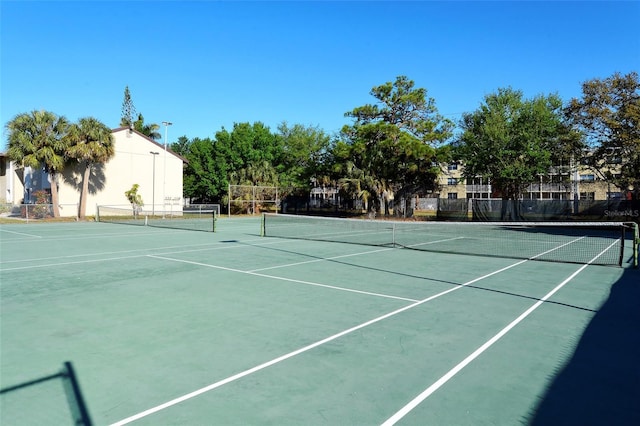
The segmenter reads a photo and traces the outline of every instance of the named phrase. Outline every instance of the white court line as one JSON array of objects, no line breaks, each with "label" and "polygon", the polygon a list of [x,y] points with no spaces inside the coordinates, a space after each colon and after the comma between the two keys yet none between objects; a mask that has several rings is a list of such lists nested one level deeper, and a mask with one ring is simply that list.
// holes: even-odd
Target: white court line
[{"label": "white court line", "polygon": [[[59,266],[67,266],[71,265],[111,261],[118,260],[124,260],[133,259],[150,256],[147,252],[142,254],[96,259],[91,259],[78,261],[64,262],[52,263],[37,265],[31,265],[18,267],[0,268],[0,272],[43,268],[47,268]],[[213,248],[200,249],[186,250],[171,252],[172,254],[187,253],[196,251],[215,250],[222,247],[211,247]],[[233,247],[223,247],[230,250]]]},{"label": "white court line", "polygon": [[[254,367],[207,386],[164,403],[114,423],[109,426],[122,426],[150,415],[185,401],[259,371],[310,350],[321,345],[358,330],[421,305],[435,299],[507,270],[524,263],[531,259],[525,259],[517,262],[459,285],[381,316],[313,343],[297,350],[276,358]],[[166,260],[170,260],[196,264],[199,263],[166,258]],[[552,249],[531,258],[541,256],[556,249]],[[211,265],[201,264],[201,266],[212,267]],[[229,268],[220,268],[225,269],[229,270]],[[249,273],[243,271],[238,272]],[[581,270],[588,265],[585,265]]]},{"label": "white court line", "polygon": [[382,426],[392,426],[446,383],[464,368],[520,323],[558,291],[562,288],[598,258],[617,243],[616,241],[592,259],[586,264],[582,266],[563,281],[495,335],[463,360],[406,405],[399,410],[382,424]]},{"label": "white court line", "polygon": [[147,257],[176,262],[217,269],[244,274],[283,281],[290,282],[312,286],[327,288],[340,291],[362,294],[371,296],[414,302],[419,301],[415,299],[364,291],[341,287],[318,283],[307,281],[276,276],[241,270],[197,262],[178,259],[155,255],[147,255]]},{"label": "white court line", "polygon": [[[26,236],[36,238],[43,238],[42,236],[24,233],[19,232],[11,231],[4,229],[0,228],[0,231],[13,234]],[[23,240],[16,240],[19,241],[25,241]]]},{"label": "white court line", "polygon": [[138,258],[147,256],[145,254],[140,254],[142,255],[113,257],[104,259],[95,259],[78,261],[70,262],[54,263],[38,265],[32,265],[19,267],[5,268],[1,268],[0,272],[42,268],[46,268],[64,266],[79,264],[93,263],[106,261],[121,260],[126,260]]},{"label": "white court line", "polygon": [[393,248],[384,248],[380,249],[368,251],[349,254],[316,259],[298,262],[274,266],[255,269],[246,272],[256,272],[274,269],[283,268],[294,266],[302,265],[324,261],[350,257],[357,256],[385,251],[394,250]]},{"label": "white court line", "polygon": [[[55,236],[39,236],[48,242],[75,240],[91,239],[104,238],[117,237],[139,235],[151,235],[147,232],[133,232],[131,233],[124,233],[102,234],[98,234],[90,235],[92,234],[77,235],[64,237],[53,235]],[[10,239],[3,238],[2,242],[7,242],[18,243],[25,242],[29,243],[29,240],[21,239]],[[153,235],[161,235],[171,233],[169,232],[165,232],[163,233],[157,233]]]},{"label": "white court line", "polygon": [[[361,252],[350,254],[305,261],[262,268],[252,270],[249,272],[254,272],[281,268],[306,264],[349,257],[356,256],[373,253],[388,251],[393,250],[397,248],[387,247],[383,248],[369,251]],[[423,245],[435,244],[460,239],[464,239],[464,237],[457,237],[453,238],[450,238],[428,242],[409,245],[403,246],[404,247],[410,248]]]},{"label": "white court line", "polygon": [[[247,272],[255,272],[268,270],[288,267],[301,265],[349,257],[392,250],[396,250],[396,248],[385,247],[387,248],[384,248],[368,251],[331,257],[310,260],[274,266],[255,269]],[[410,248],[427,245],[442,243],[461,239],[465,239],[465,237],[453,237],[429,242],[419,243],[403,246],[402,247]],[[577,241],[576,239],[572,241],[535,256],[529,259],[534,259],[545,254]],[[465,253],[459,253],[462,255]],[[580,239],[585,237],[581,237]]]},{"label": "white court line", "polygon": [[[197,251],[216,250],[223,248],[232,248],[243,247],[241,246],[230,246],[225,243],[219,242],[212,242],[214,243],[190,244],[161,247],[132,249],[130,250],[123,250],[104,252],[78,254],[74,255],[56,256],[43,258],[43,257],[5,261],[0,261],[0,264],[19,263],[61,259],[69,259],[81,257],[87,257],[140,252],[144,251],[144,255],[148,254],[149,251],[158,251],[191,247],[192,248],[183,251],[169,252],[172,253],[180,253]],[[192,247],[201,247],[199,248],[194,248]]]},{"label": "white court line", "polygon": [[114,423],[109,426],[122,426],[195,397],[271,366],[303,353],[346,335],[416,307],[447,294],[465,287],[483,279],[487,278],[526,262],[528,260],[523,260],[510,265],[449,289],[437,294],[411,304],[348,329],[276,358],[254,367],[231,376],[207,386],[164,403]]},{"label": "white court line", "polygon": [[[201,244],[195,245],[191,244],[180,246],[172,246],[156,248],[139,249],[108,252],[104,252],[93,254],[88,254],[59,256],[44,258],[26,259],[7,261],[0,261],[0,264],[32,262],[46,260],[66,259],[80,257],[96,256],[110,254],[129,253],[139,251],[151,251],[164,250],[183,247],[194,247],[202,245],[212,247],[197,248],[172,251],[164,254],[177,254],[211,250],[230,249],[244,248],[247,246],[243,244],[231,245],[220,241],[218,242]],[[7,271],[42,268],[56,266],[65,266],[90,262],[109,261],[127,259],[132,259],[146,256],[150,253],[144,253],[138,255],[115,257],[100,259],[86,260],[80,261],[38,265],[31,265],[22,267],[4,268],[0,268],[0,272]],[[286,242],[286,240],[280,240],[251,245],[256,246],[271,244],[281,244]],[[246,240],[250,242],[255,240]]]},{"label": "white court line", "polygon": [[405,246],[409,248],[414,247],[426,245],[436,244],[439,243],[452,241],[461,239],[465,239],[465,237],[453,237],[451,238],[450,238],[439,240],[421,243],[418,243]]},{"label": "white court line", "polygon": [[[373,230],[369,229],[353,230],[350,232],[340,232],[336,233],[335,230],[332,232],[321,232],[309,234],[304,234],[304,237],[300,238],[293,236],[287,237],[289,236],[282,237],[278,236],[270,237],[267,232],[266,236],[272,238],[279,238],[303,240],[307,240],[340,243],[349,243],[349,241],[342,241],[338,238],[345,237],[360,236],[385,235],[392,231],[391,227],[386,228],[380,228]],[[301,229],[307,229],[312,225],[302,225]],[[362,245],[371,245],[363,241]],[[392,241],[387,241],[386,244],[392,244]],[[285,228],[289,229],[292,227],[288,225]],[[331,239],[324,239],[328,237]]]},{"label": "white court line", "polygon": [[[144,251],[146,252],[143,255],[149,254],[147,252],[151,250],[165,250],[169,249],[183,247],[181,246],[154,248],[153,249],[145,248],[126,250],[122,250],[106,252],[90,253],[79,254],[73,255],[57,256],[47,257],[43,257],[28,259],[21,259],[5,261],[0,261],[0,264],[23,263],[27,263],[37,261],[64,259],[83,258],[89,257],[110,255],[119,254],[132,253]],[[200,244],[203,245],[214,245],[210,243],[208,244]],[[215,249],[218,247],[212,247],[209,249]],[[1,270],[7,270],[6,268]],[[207,250],[205,249],[199,249],[202,250]]]}]

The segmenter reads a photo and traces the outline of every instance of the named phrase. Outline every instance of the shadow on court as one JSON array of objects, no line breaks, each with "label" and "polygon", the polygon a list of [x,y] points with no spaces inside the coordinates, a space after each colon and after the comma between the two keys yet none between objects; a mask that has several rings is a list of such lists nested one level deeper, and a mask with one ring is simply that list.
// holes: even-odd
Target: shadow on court
[{"label": "shadow on court", "polygon": [[527,423],[534,426],[549,425],[640,425],[640,332],[638,328],[640,324],[640,270],[625,269],[623,275],[612,287],[609,298],[595,315],[582,336],[569,362],[557,372],[552,383]]},{"label": "shadow on court", "polygon": [[[474,285],[465,285],[463,281],[453,281],[422,275],[418,275],[402,272],[396,269],[393,270],[380,267],[369,266],[365,266],[339,259],[322,257],[281,248],[247,244],[246,245],[256,248],[301,256],[306,257],[310,259],[323,261],[347,266],[373,272],[385,273],[394,276],[402,276],[428,282],[432,282],[441,283],[455,287],[463,285],[467,288],[502,294],[515,297],[533,300],[537,302],[541,300],[540,298],[523,294]],[[594,311],[585,307],[549,300],[544,303],[558,305],[585,311]],[[226,241],[241,244],[246,244],[235,240]],[[457,256],[455,253],[451,255]]]}]

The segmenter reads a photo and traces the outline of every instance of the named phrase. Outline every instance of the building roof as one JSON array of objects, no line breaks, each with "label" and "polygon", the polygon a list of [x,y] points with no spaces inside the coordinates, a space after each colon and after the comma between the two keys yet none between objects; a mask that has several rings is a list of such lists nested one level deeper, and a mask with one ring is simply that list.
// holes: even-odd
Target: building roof
[{"label": "building roof", "polygon": [[[158,147],[163,150],[165,149],[165,145],[159,143],[153,139],[135,130],[128,127],[121,127],[112,129],[112,133],[117,133],[123,131],[128,131],[134,133],[152,143]],[[182,160],[184,163],[188,163],[188,160],[182,156],[172,151],[167,145],[166,150],[167,152]]]}]

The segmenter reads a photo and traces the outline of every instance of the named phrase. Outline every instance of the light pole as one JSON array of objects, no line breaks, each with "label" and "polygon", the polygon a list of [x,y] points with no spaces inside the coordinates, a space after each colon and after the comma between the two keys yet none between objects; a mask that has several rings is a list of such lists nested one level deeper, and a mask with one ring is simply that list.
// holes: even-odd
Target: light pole
[{"label": "light pole", "polygon": [[156,152],[150,151],[150,155],[151,153],[153,157],[152,188],[152,216],[156,215],[155,214],[155,159],[159,152]]},{"label": "light pole", "polygon": [[166,195],[165,191],[166,185],[166,177],[167,145],[168,140],[167,139],[168,127],[172,125],[173,123],[168,121],[164,121],[161,123],[165,126],[164,149],[163,172],[163,218],[164,216],[164,212],[165,208],[164,204],[166,200]]}]

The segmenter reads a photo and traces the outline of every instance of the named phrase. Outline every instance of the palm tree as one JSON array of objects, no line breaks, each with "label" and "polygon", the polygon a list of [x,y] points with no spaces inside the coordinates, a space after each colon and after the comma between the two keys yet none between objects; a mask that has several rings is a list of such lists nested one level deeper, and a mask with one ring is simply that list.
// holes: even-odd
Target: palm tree
[{"label": "palm tree", "polygon": [[86,210],[86,201],[89,189],[89,182],[93,166],[98,163],[105,163],[115,154],[115,150],[113,142],[113,136],[110,129],[104,124],[98,120],[92,117],[88,117],[79,119],[77,124],[72,125],[69,134],[70,145],[67,151],[68,157],[74,159],[84,167],[83,171],[82,184],[78,213],[79,219],[84,219]]},{"label": "palm tree", "polygon": [[154,123],[148,124],[144,123],[144,118],[142,114],[138,114],[138,119],[134,123],[134,129],[137,131],[154,140],[162,139],[162,135],[157,131],[161,128],[159,125]]},{"label": "palm tree", "polygon": [[[247,203],[247,213],[252,214],[261,208],[265,201],[273,201],[276,197],[276,193],[274,189],[278,183],[278,176],[276,171],[270,162],[264,160],[250,163],[245,167],[230,174],[230,184],[235,185],[246,186],[233,200],[242,204]],[[249,202],[257,202],[257,204]]]},{"label": "palm tree", "polygon": [[388,192],[388,186],[385,181],[365,172],[365,170],[358,168],[352,160],[347,160],[345,163],[336,165],[335,171],[344,176],[338,179],[338,187],[345,195],[363,200],[364,210],[368,213],[370,217],[374,217],[380,210],[380,201],[381,197],[385,197]]},{"label": "palm tree", "polygon": [[20,167],[26,167],[37,168],[42,166],[49,176],[51,184],[51,199],[54,217],[59,217],[57,178],[58,173],[62,171],[65,165],[65,155],[68,144],[67,134],[69,129],[69,124],[66,118],[47,111],[42,110],[17,115],[14,119],[7,123],[9,148],[7,153],[9,159],[18,163]]}]

